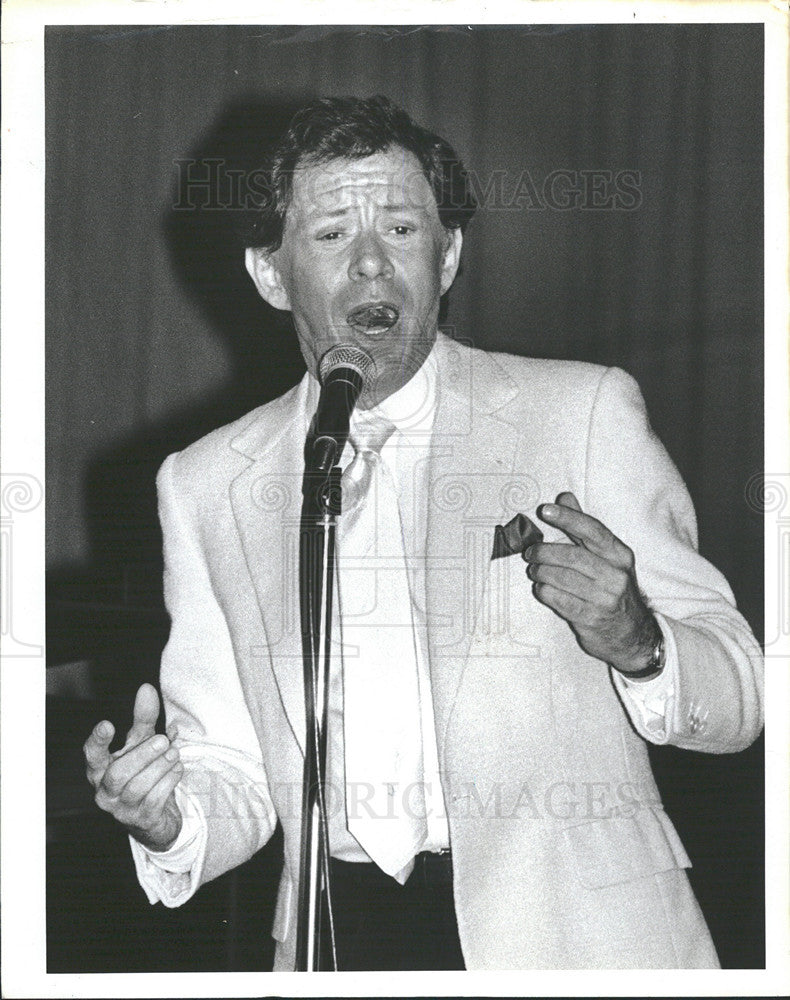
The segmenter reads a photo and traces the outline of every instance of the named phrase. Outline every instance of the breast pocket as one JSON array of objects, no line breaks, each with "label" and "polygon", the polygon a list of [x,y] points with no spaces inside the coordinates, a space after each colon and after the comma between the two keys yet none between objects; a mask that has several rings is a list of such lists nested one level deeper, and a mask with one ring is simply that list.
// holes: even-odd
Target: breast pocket
[{"label": "breast pocket", "polygon": [[474,644],[475,650],[493,656],[508,656],[519,655],[533,658],[541,655],[540,606],[532,594],[532,586],[526,575],[526,563],[518,556],[510,556],[491,561],[488,567],[481,597],[475,618]]}]

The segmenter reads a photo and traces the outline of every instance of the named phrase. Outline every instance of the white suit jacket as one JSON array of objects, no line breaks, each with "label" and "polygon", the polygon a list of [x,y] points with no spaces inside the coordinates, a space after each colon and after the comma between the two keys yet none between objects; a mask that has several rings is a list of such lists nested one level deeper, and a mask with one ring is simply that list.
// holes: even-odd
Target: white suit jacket
[{"label": "white suit jacket", "polygon": [[[491,354],[461,346],[440,335],[438,351],[438,401],[429,468],[426,581],[431,681],[443,785],[453,851],[456,910],[465,963],[469,969],[716,967],[716,955],[684,871],[690,862],[662,805],[648,764],[646,738],[708,752],[734,752],[754,741],[762,726],[762,656],[722,576],[696,553],[696,524],[688,494],[666,452],[650,430],[636,383],[619,369]],[[177,722],[185,770],[178,799],[203,814],[207,831],[197,864],[160,894],[166,905],[179,905],[204,882],[245,861],[267,841],[279,819],[285,831],[284,866],[273,932],[279,942],[275,968],[294,968],[304,717],[297,575],[298,531],[307,380],[283,396],[165,460],[158,481],[165,550],[165,596],[173,627],[162,660],[161,684],[168,720]],[[664,734],[651,734],[626,710],[610,668],[582,652],[567,624],[535,600],[520,557],[490,560],[495,526],[572,490],[584,508],[635,550],[639,584],[666,625],[680,665]],[[546,540],[566,540],[548,528]]]}]

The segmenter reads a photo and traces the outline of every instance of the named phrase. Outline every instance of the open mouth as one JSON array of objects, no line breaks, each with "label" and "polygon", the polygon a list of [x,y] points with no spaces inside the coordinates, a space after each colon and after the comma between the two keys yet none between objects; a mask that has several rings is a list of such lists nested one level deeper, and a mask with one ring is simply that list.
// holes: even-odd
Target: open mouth
[{"label": "open mouth", "polygon": [[387,303],[378,303],[361,306],[351,311],[346,318],[347,324],[358,332],[371,336],[381,334],[392,328],[398,321],[400,315],[398,309]]}]

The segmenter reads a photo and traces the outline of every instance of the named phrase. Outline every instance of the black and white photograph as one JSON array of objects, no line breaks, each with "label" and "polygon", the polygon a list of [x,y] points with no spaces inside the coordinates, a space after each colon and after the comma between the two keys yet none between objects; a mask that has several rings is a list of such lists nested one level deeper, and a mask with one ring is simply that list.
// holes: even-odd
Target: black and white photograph
[{"label": "black and white photograph", "polygon": [[[33,691],[41,721],[41,913],[44,975],[82,997],[86,974],[120,974],[132,996],[143,973],[326,973],[320,992],[341,995],[349,982],[386,995],[467,990],[462,973],[509,972],[508,993],[537,995],[535,972],[667,972],[767,972],[787,919],[772,908],[771,795],[765,792],[773,672],[785,668],[789,478],[771,459],[770,370],[787,362],[766,349],[766,278],[773,206],[766,201],[766,20],[632,19],[573,23],[298,23],[47,23],[43,26],[42,261],[35,313],[41,320],[43,467],[3,466],[4,671],[39,673]],[[40,635],[15,580],[31,511],[42,517],[45,631]],[[308,980],[273,977],[222,995],[299,995]],[[4,768],[23,743],[4,741]],[[15,863],[3,846],[4,883]]]}]

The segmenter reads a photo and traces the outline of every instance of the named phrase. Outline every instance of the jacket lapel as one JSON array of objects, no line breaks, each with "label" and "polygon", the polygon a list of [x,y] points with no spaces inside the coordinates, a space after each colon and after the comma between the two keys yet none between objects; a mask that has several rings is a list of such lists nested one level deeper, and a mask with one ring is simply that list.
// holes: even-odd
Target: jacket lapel
[{"label": "jacket lapel", "polygon": [[306,375],[298,386],[268,406],[253,423],[231,442],[231,447],[252,459],[251,465],[231,483],[231,502],[249,573],[255,592],[266,636],[267,648],[284,710],[299,746],[304,753],[305,716],[298,586],[299,538],[304,443],[313,390]]},{"label": "jacket lapel", "polygon": [[[456,695],[489,580],[495,526],[527,507],[522,478],[517,481],[514,466],[521,443],[520,427],[509,420],[510,405],[519,388],[489,353],[472,350],[440,334],[437,342],[438,362],[437,409],[430,452],[427,527],[426,607],[432,688],[440,746]],[[298,386],[266,407],[255,421],[231,442],[231,447],[250,458],[250,465],[231,484],[231,503],[264,628],[269,653],[283,707],[299,746],[304,750],[305,719],[298,586],[298,556],[304,438],[317,400],[316,388],[306,376]]]},{"label": "jacket lapel", "polygon": [[527,506],[522,485],[515,479],[514,466],[520,443],[519,428],[508,422],[509,403],[518,395],[518,387],[489,353],[474,351],[441,336],[438,345],[438,401],[429,461],[429,495],[427,528],[426,601],[428,637],[437,734],[441,746],[476,626],[483,612],[483,600],[490,573],[495,526]]}]

